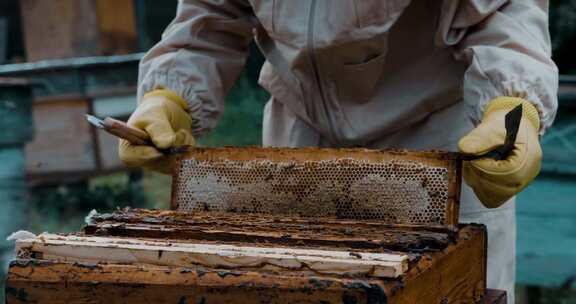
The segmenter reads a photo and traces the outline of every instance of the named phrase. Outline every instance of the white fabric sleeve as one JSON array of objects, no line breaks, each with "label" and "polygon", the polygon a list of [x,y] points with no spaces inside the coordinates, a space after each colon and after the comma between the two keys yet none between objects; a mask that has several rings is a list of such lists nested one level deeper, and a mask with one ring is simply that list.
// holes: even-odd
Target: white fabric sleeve
[{"label": "white fabric sleeve", "polygon": [[456,57],[468,61],[469,65],[465,74],[463,94],[471,116],[477,123],[481,120],[486,104],[494,98],[502,96],[521,97],[533,103],[540,113],[541,125],[541,135],[552,123],[556,114],[557,104],[558,70],[551,58],[551,46],[548,28],[548,0],[472,0],[448,1],[446,17],[450,19],[450,27],[443,37],[447,44],[453,44],[456,49]]},{"label": "white fabric sleeve", "polygon": [[175,92],[188,103],[193,122],[192,130],[194,135],[198,136],[215,127],[223,110],[225,96],[239,76],[245,63],[254,25],[254,20],[251,8],[244,0],[179,0],[176,17],[164,32],[161,41],[148,51],[141,61],[139,71],[138,100],[141,100],[143,95],[155,89],[167,89]]}]

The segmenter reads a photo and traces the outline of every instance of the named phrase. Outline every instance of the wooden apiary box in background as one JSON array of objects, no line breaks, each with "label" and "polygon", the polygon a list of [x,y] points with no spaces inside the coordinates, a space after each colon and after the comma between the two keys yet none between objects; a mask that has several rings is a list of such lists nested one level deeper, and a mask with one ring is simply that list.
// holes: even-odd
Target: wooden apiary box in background
[{"label": "wooden apiary box in background", "polygon": [[26,53],[28,61],[104,55],[125,54],[137,51],[138,41],[136,27],[136,20],[133,0],[20,0]]},{"label": "wooden apiary box in background", "polygon": [[85,114],[94,114],[102,117],[113,116],[125,120],[135,105],[135,97],[132,95],[94,98],[70,95],[39,98],[33,103],[34,133],[33,140],[26,145],[26,171],[30,185],[47,184],[53,184],[59,182],[76,181],[82,178],[124,170],[125,166],[118,157],[118,138],[104,132],[100,132],[87,122],[85,118]]},{"label": "wooden apiary box in background", "polygon": [[32,175],[65,173],[94,170],[96,166],[96,161],[93,146],[93,136],[90,125],[85,122],[84,115],[89,112],[89,100],[79,98],[77,99],[64,99],[36,102],[33,107],[34,122],[36,127],[33,141],[26,146],[27,172]]}]

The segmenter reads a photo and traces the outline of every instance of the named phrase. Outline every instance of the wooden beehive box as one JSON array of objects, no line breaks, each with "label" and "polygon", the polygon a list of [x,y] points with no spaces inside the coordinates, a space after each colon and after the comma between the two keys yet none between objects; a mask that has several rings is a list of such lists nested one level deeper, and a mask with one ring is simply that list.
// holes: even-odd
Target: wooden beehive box
[{"label": "wooden beehive box", "polygon": [[[33,105],[33,115],[35,130],[33,140],[26,145],[26,169],[29,185],[48,184],[73,181],[100,174],[107,174],[121,170],[126,170],[125,166],[118,157],[117,138],[104,132],[99,132],[85,120],[85,114],[92,114],[105,117],[111,114],[117,117],[126,117],[135,106],[135,97],[131,95],[102,98],[95,98],[76,96],[69,96],[49,98],[38,98]],[[114,102],[115,108],[106,105]]]},{"label": "wooden beehive box", "polygon": [[[479,303],[485,293],[486,259],[486,236],[484,227],[476,225],[461,226],[458,233],[451,235],[441,232],[410,230],[344,221],[308,222],[300,218],[239,216],[228,217],[160,211],[130,210],[99,218],[97,222],[86,227],[82,236],[43,236],[38,240],[19,241],[19,258],[11,263],[7,283],[8,303]],[[340,260],[350,261],[350,265],[321,257],[311,260],[303,260],[296,265],[266,257],[246,260],[218,259],[184,248],[189,244],[212,246],[256,247],[270,253],[273,249],[312,251],[308,256],[303,252],[294,253],[296,260],[305,256],[314,258],[314,250],[338,252],[349,256]],[[368,254],[382,254],[406,258],[404,267],[397,273],[380,274],[355,262],[364,260]]]},{"label": "wooden beehive box", "polygon": [[138,47],[134,1],[130,0],[54,0],[50,1],[38,0],[20,0],[26,53],[28,61],[77,57],[125,54],[137,51]]},{"label": "wooden beehive box", "polygon": [[[322,193],[340,193],[341,187],[353,188],[358,180],[364,185],[363,174],[369,174],[373,182],[375,171],[389,177],[388,169],[393,168],[391,188],[408,176],[427,191],[438,192],[441,186],[430,187],[419,179],[435,180],[420,167],[404,167],[404,161],[418,161],[440,173],[439,168],[449,168],[440,179],[447,178],[449,193],[458,193],[459,167],[458,155],[437,152],[375,151],[362,150],[268,149],[196,149],[180,155],[173,192],[174,206],[183,211],[137,210],[129,209],[93,216],[81,232],[69,235],[42,235],[17,241],[18,258],[10,266],[7,283],[8,303],[280,303],[481,303],[486,291],[486,232],[484,226],[472,224],[456,226],[452,211],[457,210],[457,198],[447,193],[443,200],[432,200],[436,207],[444,202],[449,210],[442,218],[437,210],[431,215],[424,209],[417,213],[408,213],[399,209],[378,213],[348,213],[344,205],[358,202],[358,198],[340,197],[336,206],[341,213],[331,213],[321,208],[312,209],[316,214],[302,213],[301,204],[307,200],[327,205],[334,197],[317,196],[318,192],[302,190],[325,184],[321,172],[333,174],[323,166],[334,159],[344,171],[332,178],[336,183]],[[287,203],[281,196],[292,190],[292,208],[271,209],[262,207],[265,201],[250,184],[256,182],[272,199]],[[224,193],[234,193],[233,199],[250,199],[250,203],[235,206]],[[217,182],[204,189],[203,174]],[[191,178],[189,173],[200,168],[205,170]],[[183,199],[187,196],[203,197],[202,201]],[[219,195],[214,202],[204,191]],[[220,167],[222,159],[230,162],[227,168]],[[378,167],[391,161],[396,167]],[[240,167],[233,161],[250,161]],[[426,227],[428,220],[437,224]],[[224,209],[218,200],[227,202]],[[368,161],[378,164],[366,167]],[[253,160],[265,161],[262,166]],[[322,166],[314,166],[317,160]],[[245,180],[248,172],[251,180]]]}]

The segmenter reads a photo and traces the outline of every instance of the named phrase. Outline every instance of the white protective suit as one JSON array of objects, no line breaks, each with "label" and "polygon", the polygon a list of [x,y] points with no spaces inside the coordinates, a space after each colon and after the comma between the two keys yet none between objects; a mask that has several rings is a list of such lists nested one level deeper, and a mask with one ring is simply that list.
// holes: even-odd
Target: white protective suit
[{"label": "white protective suit", "polygon": [[[173,90],[188,102],[193,120],[193,133],[198,136],[215,126],[222,111],[224,97],[241,72],[247,55],[248,45],[254,36],[267,60],[261,74],[261,83],[273,96],[265,108],[263,143],[267,146],[302,146],[434,149],[456,150],[456,142],[480,121],[484,107],[491,99],[501,96],[523,97],[536,105],[541,115],[542,133],[552,124],[557,105],[557,69],[551,59],[550,41],[547,24],[548,1],[540,0],[274,0],[180,0],[176,17],[166,31],[161,42],[146,55],[141,64],[139,95],[158,88]],[[509,303],[513,303],[515,267],[515,209],[513,199],[498,209],[484,209],[469,187],[464,186],[461,198],[461,221],[486,223],[489,237],[488,287],[508,290]]]}]

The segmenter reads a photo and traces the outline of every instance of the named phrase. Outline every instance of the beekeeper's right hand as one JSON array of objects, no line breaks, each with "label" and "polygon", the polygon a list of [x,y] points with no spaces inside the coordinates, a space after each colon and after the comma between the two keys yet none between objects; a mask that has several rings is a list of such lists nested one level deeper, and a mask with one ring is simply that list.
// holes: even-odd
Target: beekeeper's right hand
[{"label": "beekeeper's right hand", "polygon": [[131,126],[143,130],[149,135],[153,145],[134,145],[125,140],[121,139],[119,145],[119,154],[120,158],[127,166],[134,167],[142,167],[146,169],[167,174],[171,173],[175,164],[175,159],[173,155],[166,155],[161,153],[158,149],[176,148],[186,145],[195,145],[195,140],[191,132],[192,121],[188,111],[187,102],[172,91],[164,90],[155,90],[145,95],[127,122]]}]

